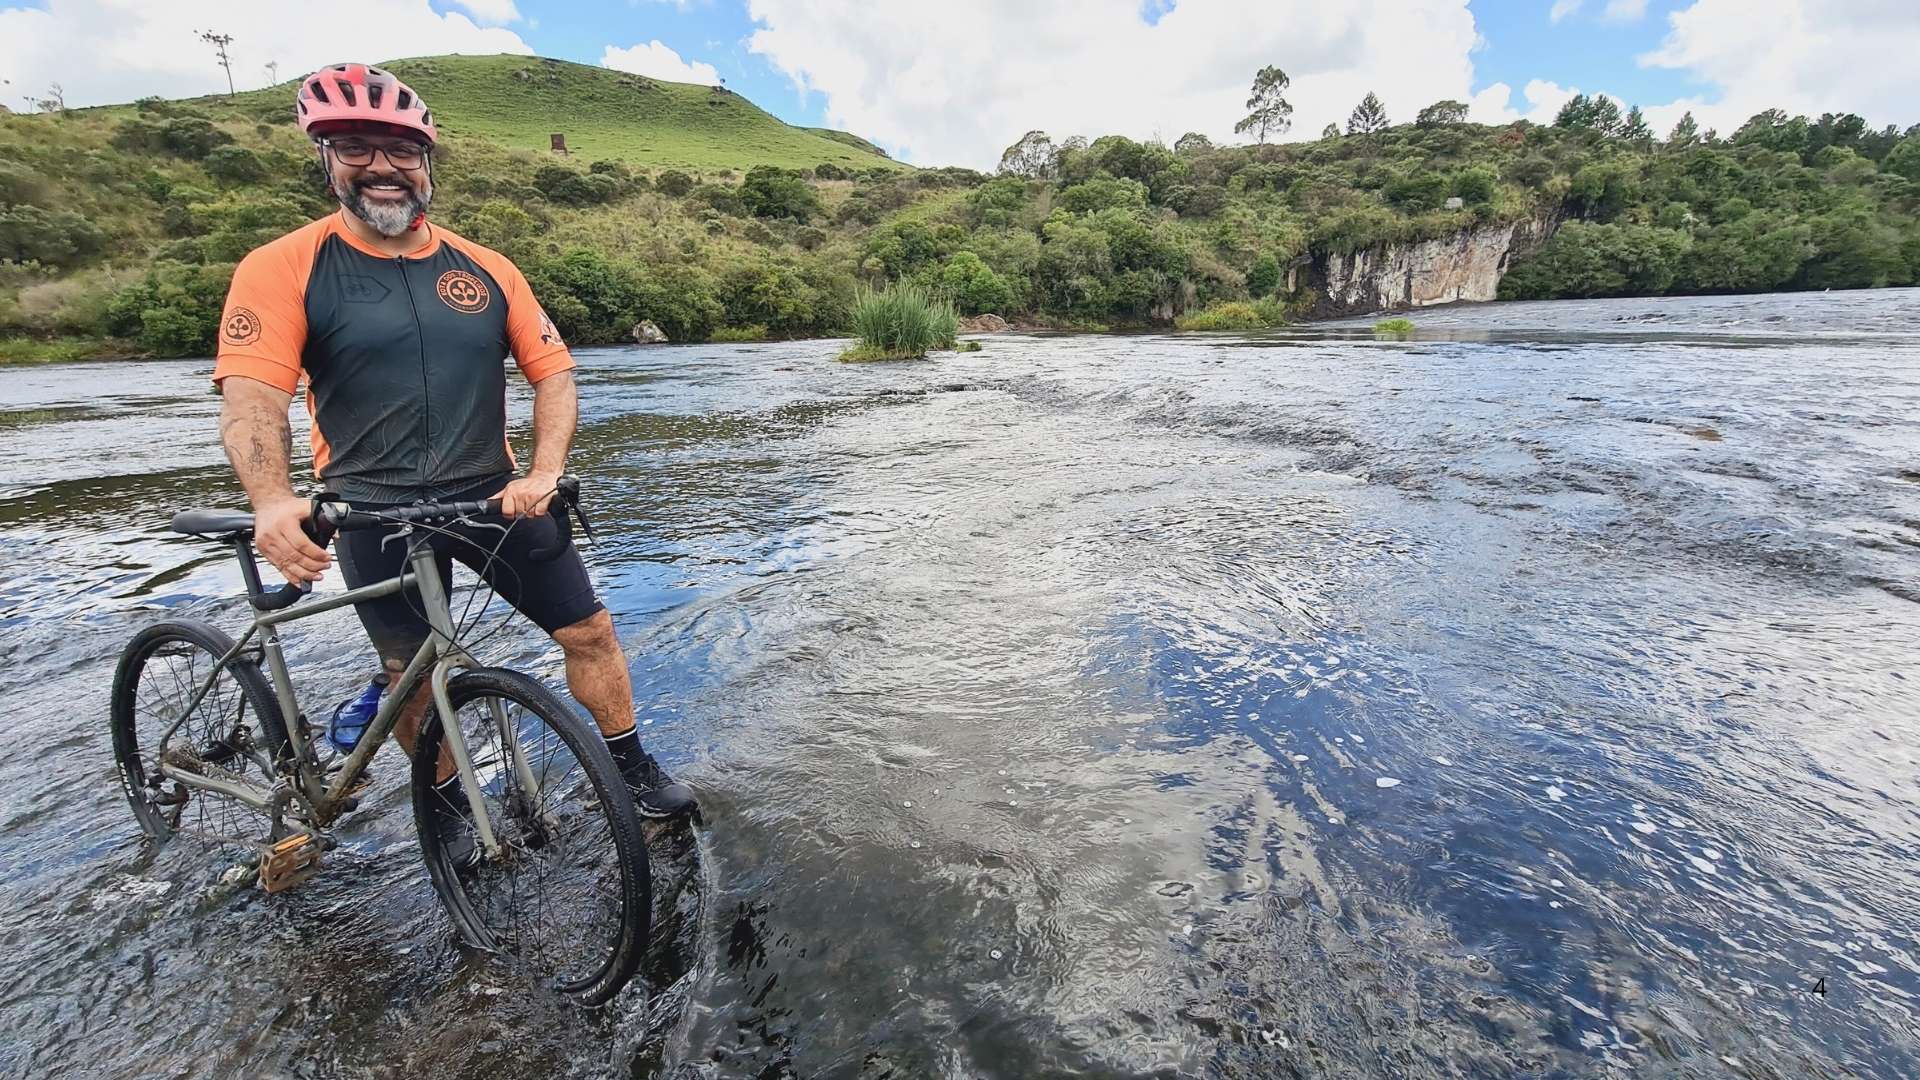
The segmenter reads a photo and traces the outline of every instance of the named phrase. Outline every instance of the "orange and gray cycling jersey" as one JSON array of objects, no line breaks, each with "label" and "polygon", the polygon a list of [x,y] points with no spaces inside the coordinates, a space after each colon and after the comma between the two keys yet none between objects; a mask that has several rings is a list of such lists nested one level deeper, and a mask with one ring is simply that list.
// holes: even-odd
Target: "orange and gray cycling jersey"
[{"label": "orange and gray cycling jersey", "polygon": [[439,498],[515,469],[506,436],[504,359],[510,352],[529,383],[572,368],[575,362],[518,269],[502,255],[435,226],[423,225],[424,243],[400,258],[381,254],[355,236],[342,220],[343,211],[294,231],[250,253],[236,269],[223,316],[214,380],[242,375],[293,393],[305,378],[316,473],[330,490],[351,501],[388,504]]}]

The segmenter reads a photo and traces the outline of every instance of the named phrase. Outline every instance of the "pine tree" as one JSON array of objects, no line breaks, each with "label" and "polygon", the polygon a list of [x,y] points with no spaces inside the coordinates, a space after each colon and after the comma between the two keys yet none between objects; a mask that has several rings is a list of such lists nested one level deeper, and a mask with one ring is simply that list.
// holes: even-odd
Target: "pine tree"
[{"label": "pine tree", "polygon": [[1629,110],[1620,131],[1621,136],[1626,139],[1643,145],[1651,142],[1652,133],[1645,121],[1641,109],[1635,104]]},{"label": "pine tree", "polygon": [[1369,91],[1350,116],[1346,129],[1348,134],[1364,134],[1382,130],[1389,126],[1383,103],[1373,92]]},{"label": "pine tree", "polygon": [[1682,148],[1692,146],[1698,138],[1698,130],[1697,123],[1689,110],[1680,119],[1674,126],[1665,141],[1670,148]]}]

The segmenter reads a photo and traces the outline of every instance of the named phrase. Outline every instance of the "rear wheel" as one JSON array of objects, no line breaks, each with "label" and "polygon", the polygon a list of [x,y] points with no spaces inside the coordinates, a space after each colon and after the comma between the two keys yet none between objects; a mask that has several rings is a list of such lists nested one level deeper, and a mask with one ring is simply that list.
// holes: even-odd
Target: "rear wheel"
[{"label": "rear wheel", "polygon": [[[600,735],[540,683],[509,669],[477,669],[451,678],[447,690],[480,786],[480,800],[501,850],[485,854],[463,787],[455,783],[445,795],[433,788],[445,733],[436,710],[429,710],[413,755],[412,781],[417,828],[429,874],[459,934],[468,944],[507,957],[535,978],[588,1005],[610,1000],[632,977],[646,948],[650,921],[650,871],[643,837],[627,790]],[[525,771],[512,758],[517,745]]]},{"label": "rear wheel", "polygon": [[[268,839],[269,815],[236,798],[187,784],[161,773],[162,760],[174,772],[187,772],[213,779],[270,789],[275,779],[261,763],[277,761],[287,744],[282,713],[264,677],[253,660],[238,657],[221,664],[235,643],[225,634],[207,623],[185,620],[160,623],[140,631],[122,652],[113,684],[111,717],[114,751],[123,787],[137,819],[149,836],[163,840],[180,831],[214,840],[248,844]],[[211,680],[206,693],[195,702],[194,695]]]}]

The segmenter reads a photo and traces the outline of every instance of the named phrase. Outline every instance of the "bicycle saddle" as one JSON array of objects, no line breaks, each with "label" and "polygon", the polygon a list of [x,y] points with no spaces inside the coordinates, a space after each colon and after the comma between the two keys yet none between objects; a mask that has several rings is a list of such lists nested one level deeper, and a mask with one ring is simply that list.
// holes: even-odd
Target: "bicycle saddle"
[{"label": "bicycle saddle", "polygon": [[208,510],[190,510],[175,514],[171,521],[171,529],[178,533],[208,536],[223,536],[242,533],[251,533],[254,521],[253,515],[239,512]]}]

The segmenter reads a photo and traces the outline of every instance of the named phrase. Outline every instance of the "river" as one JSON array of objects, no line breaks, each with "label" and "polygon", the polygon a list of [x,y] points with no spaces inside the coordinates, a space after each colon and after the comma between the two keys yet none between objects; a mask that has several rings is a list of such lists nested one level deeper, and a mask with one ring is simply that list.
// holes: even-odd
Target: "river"
[{"label": "river", "polygon": [[[1251,335],[991,335],[983,352],[898,365],[837,366],[832,342],[583,350],[578,470],[600,539],[587,556],[629,649],[649,745],[703,794],[705,828],[655,841],[673,905],[643,989],[594,1014],[542,1003],[456,950],[419,863],[397,752],[320,879],[279,898],[221,883],[233,857],[188,840],[147,852],[114,779],[105,710],[115,654],[137,627],[169,615],[239,623],[238,574],[216,548],[165,531],[177,508],[241,505],[217,446],[205,360],[0,369],[0,697],[7,715],[0,765],[0,1076],[678,1076],[692,1077],[1363,1076],[1920,1076],[1920,322],[1920,291],[1470,306],[1418,313],[1411,341],[1377,341],[1364,320]],[[323,714],[372,670],[354,619],[338,612],[291,633],[308,713]],[[483,653],[560,683],[556,650],[518,625]],[[518,386],[510,410],[523,445],[529,398]]]}]

